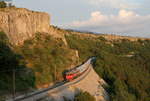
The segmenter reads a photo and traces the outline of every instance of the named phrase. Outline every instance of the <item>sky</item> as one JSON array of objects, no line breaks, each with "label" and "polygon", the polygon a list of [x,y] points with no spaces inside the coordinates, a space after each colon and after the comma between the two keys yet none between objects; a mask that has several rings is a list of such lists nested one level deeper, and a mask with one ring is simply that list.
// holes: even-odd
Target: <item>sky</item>
[{"label": "sky", "polygon": [[51,24],[62,28],[79,30],[82,31],[87,31],[101,33],[113,34],[126,36],[130,36],[149,37],[150,39],[150,27],[149,29],[150,23],[150,8],[149,3],[150,5],[150,0],[14,0],[14,4],[18,7],[28,8],[29,9],[37,11],[43,11],[49,13],[51,17]]}]

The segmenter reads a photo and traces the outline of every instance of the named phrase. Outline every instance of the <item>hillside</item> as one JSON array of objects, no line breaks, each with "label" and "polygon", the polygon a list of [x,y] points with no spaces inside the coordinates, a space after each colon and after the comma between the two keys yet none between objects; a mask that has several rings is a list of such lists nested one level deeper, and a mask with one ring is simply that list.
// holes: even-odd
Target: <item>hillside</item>
[{"label": "hillside", "polygon": [[68,34],[66,37],[68,43],[71,49],[75,49],[78,50],[79,54],[80,60],[81,61],[85,60],[87,57],[92,56],[96,56],[97,60],[95,65],[95,69],[101,78],[102,77],[109,85],[110,86],[106,88],[108,93],[109,93],[112,100],[113,101],[148,101],[150,98],[150,78],[149,80],[150,74],[150,66],[149,62],[150,58],[150,52],[149,54],[150,48],[150,40],[148,40],[138,39],[137,41],[133,41],[126,39],[108,40],[101,36],[95,37],[88,36],[84,37],[85,35]]},{"label": "hillside", "polygon": [[[127,37],[123,36],[107,35],[98,35],[87,33],[81,33],[68,30],[65,30],[49,25],[49,17],[46,13],[34,12],[24,9],[12,8],[0,9],[0,30],[1,28],[0,37],[0,64],[1,68],[0,79],[0,95],[12,93],[12,86],[13,80],[12,78],[13,72],[11,71],[15,70],[16,76],[16,91],[20,93],[31,91],[34,89],[47,87],[59,81],[63,80],[63,72],[68,69],[78,64],[83,62],[87,59],[92,56],[96,56],[97,60],[95,64],[95,69],[99,76],[101,77],[108,83],[109,87],[105,87],[110,96],[113,101],[146,101],[150,100],[150,62],[149,64],[150,58],[150,39]],[[18,30],[22,28],[19,24],[25,25],[24,30]]]}]

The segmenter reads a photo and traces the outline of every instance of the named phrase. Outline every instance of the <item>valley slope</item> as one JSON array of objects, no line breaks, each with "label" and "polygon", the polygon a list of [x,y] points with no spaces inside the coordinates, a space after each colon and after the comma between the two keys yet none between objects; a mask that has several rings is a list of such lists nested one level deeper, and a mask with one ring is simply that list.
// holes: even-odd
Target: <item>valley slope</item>
[{"label": "valley slope", "polygon": [[[110,96],[113,101],[148,101],[150,98],[150,62],[149,64],[150,58],[150,39],[128,37],[112,35],[98,35],[87,33],[81,33],[68,30],[65,30],[49,25],[49,17],[47,14],[43,13],[29,11],[25,9],[13,8],[5,9],[0,9],[0,30],[1,28],[0,37],[0,63],[1,67],[0,80],[0,94],[4,95],[12,92],[12,71],[16,69],[16,91],[22,93],[30,91],[34,89],[47,87],[59,81],[63,80],[63,74],[64,70],[71,68],[83,62],[87,59],[92,56],[96,56],[97,60],[95,64],[95,69],[99,76],[103,78],[107,82],[109,86],[105,87]],[[23,30],[19,31],[23,28],[18,24],[23,24],[24,25]]]}]

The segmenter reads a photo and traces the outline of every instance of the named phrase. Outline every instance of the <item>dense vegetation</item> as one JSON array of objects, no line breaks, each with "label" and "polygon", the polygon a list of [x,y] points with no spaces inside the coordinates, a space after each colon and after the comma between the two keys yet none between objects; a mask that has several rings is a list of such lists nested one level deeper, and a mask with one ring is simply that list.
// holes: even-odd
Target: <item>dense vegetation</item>
[{"label": "dense vegetation", "polygon": [[[15,53],[12,49],[12,47],[9,42],[7,36],[2,32],[0,32],[0,95],[10,92],[8,93],[13,92],[13,81],[17,82],[16,83],[16,91],[26,90],[31,87],[34,87],[34,74],[31,69],[27,69],[27,68],[24,63],[23,64],[20,60],[24,59],[23,58],[20,54]],[[14,80],[13,77],[13,70],[16,76]]]},{"label": "dense vegetation", "polygon": [[35,71],[36,81],[36,85],[42,85],[47,84],[58,81],[63,79],[62,77],[62,73],[67,67],[71,67],[69,66],[74,63],[72,57],[73,59],[74,54],[74,50],[73,52],[72,50],[67,48],[62,40],[63,39],[55,39],[48,35],[43,35],[39,33],[37,33],[35,38],[30,40],[25,41],[24,45],[20,47],[16,47],[15,50],[24,57],[23,61],[26,62],[28,67],[33,69],[34,73]]},{"label": "dense vegetation", "polygon": [[[0,32],[0,91],[0,95],[8,92],[12,92],[12,87],[13,81],[12,76],[15,69],[16,79],[16,91],[28,90],[30,88],[34,88],[34,87],[55,82],[62,80],[62,72],[72,65],[77,63],[76,56],[75,58],[75,53],[72,49],[78,50],[81,62],[85,61],[91,56],[96,56],[97,60],[95,64],[95,70],[109,85],[106,89],[110,95],[112,101],[150,101],[150,40],[140,40],[132,42],[128,40],[109,41],[102,37],[89,37],[70,34],[65,36],[69,46],[65,45],[62,39],[55,39],[48,35],[37,33],[34,39],[26,40],[22,46],[14,46],[10,44],[6,35],[2,32]],[[76,98],[84,98],[83,96],[79,96]]]},{"label": "dense vegetation", "polygon": [[80,93],[76,95],[74,101],[95,101],[95,97],[91,95],[87,92],[85,92],[81,91]]},{"label": "dense vegetation", "polygon": [[100,76],[101,77],[109,84],[109,87],[105,87],[110,95],[112,101],[149,101],[150,99],[150,48],[150,40],[146,40],[144,41],[140,40],[133,42],[132,42],[128,40],[108,41],[105,38],[101,37],[94,38],[88,37],[82,37],[78,35],[74,35],[70,34],[71,35],[66,35],[66,38],[70,48],[75,49],[79,51],[80,60],[83,61],[87,59],[88,57],[92,56],[96,56],[97,60],[95,64],[95,69]]},{"label": "dense vegetation", "polygon": [[15,71],[16,79],[15,81],[16,85],[16,91],[23,91],[23,92],[30,89],[31,88],[39,87],[43,87],[43,85],[54,83],[58,81],[63,80],[63,73],[68,67],[69,69],[71,65],[76,64],[77,61],[75,61],[74,56],[74,51],[66,47],[66,46],[62,40],[63,39],[55,39],[48,35],[37,33],[36,34],[35,38],[28,40],[26,40],[22,46],[14,46],[10,44],[6,35],[2,32],[0,32],[0,67],[1,65],[0,72],[0,95],[6,94],[4,92],[9,93],[7,92],[12,93],[13,91],[13,71]]}]

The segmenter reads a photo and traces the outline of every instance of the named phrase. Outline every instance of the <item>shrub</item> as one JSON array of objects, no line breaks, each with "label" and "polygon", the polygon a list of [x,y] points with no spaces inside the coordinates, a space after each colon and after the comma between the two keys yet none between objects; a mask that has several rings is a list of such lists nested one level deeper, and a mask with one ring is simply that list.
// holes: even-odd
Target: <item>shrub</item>
[{"label": "shrub", "polygon": [[96,101],[96,98],[95,100],[94,96],[91,95],[87,92],[85,92],[81,91],[80,93],[76,95],[74,101]]},{"label": "shrub", "polygon": [[[62,72],[73,62],[71,61],[70,61],[72,53],[72,51],[65,46],[63,41],[60,39],[55,39],[48,35],[43,34],[39,33],[36,33],[36,35],[34,39],[30,39],[25,41],[23,45],[21,47],[17,47],[16,52],[22,55],[24,59],[23,60],[25,63],[27,60],[27,64],[31,64],[28,66],[33,69],[36,75],[36,84],[39,85],[48,84],[52,82],[56,82],[61,79],[63,79],[63,77]],[[55,70],[57,72],[57,76],[55,72]]]}]

